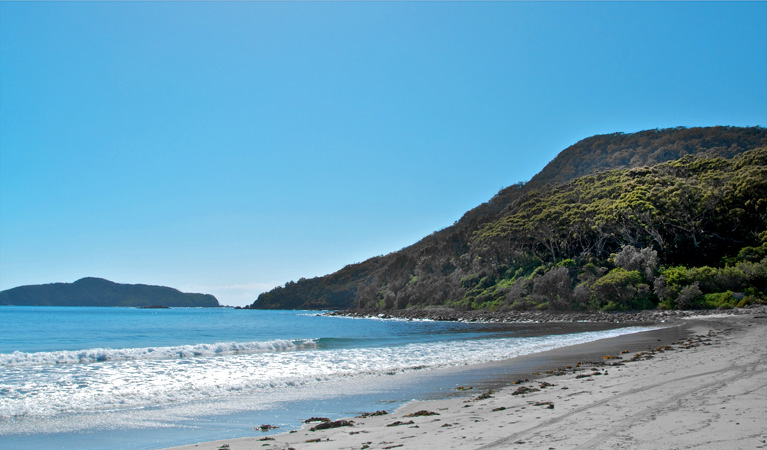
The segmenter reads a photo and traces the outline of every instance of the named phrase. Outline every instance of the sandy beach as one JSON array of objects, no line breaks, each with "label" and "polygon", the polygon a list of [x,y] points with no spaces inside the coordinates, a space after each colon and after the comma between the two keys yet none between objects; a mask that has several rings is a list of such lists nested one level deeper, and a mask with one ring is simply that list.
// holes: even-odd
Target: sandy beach
[{"label": "sandy beach", "polygon": [[[677,449],[744,449],[767,448],[767,349],[764,344],[767,333],[767,309],[760,307],[739,315],[713,315],[683,319],[685,334],[672,342],[660,338],[640,349],[626,340],[612,339],[585,345],[587,349],[568,349],[555,351],[546,360],[550,365],[544,372],[521,379],[501,380],[493,391],[484,386],[463,386],[454,397],[437,400],[413,402],[387,414],[352,417],[331,422],[314,421],[304,424],[300,430],[281,434],[210,442],[175,448],[187,450],[310,449],[448,449],[452,448],[491,449]],[[577,359],[590,352],[591,359]]]}]

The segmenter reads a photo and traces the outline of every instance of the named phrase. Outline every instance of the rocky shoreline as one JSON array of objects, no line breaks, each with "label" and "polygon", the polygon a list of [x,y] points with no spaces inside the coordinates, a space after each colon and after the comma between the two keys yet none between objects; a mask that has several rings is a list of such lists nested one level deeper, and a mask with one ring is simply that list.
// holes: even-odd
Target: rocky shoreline
[{"label": "rocky shoreline", "polygon": [[624,312],[589,311],[493,311],[483,310],[461,311],[444,307],[398,310],[342,310],[325,313],[326,315],[359,318],[398,319],[403,320],[427,320],[496,323],[562,323],[585,322],[610,323],[663,323],[672,322],[690,317],[718,315],[767,314],[767,305],[753,305],[746,308],[741,308],[714,310],[648,310]]}]

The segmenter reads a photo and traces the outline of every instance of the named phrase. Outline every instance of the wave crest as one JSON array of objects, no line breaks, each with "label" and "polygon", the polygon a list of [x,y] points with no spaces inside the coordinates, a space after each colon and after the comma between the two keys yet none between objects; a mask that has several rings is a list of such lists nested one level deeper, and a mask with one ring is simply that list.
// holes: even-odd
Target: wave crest
[{"label": "wave crest", "polygon": [[101,348],[29,353],[16,351],[9,354],[0,354],[0,366],[19,366],[55,364],[82,364],[112,361],[145,360],[157,360],[220,356],[236,354],[244,354],[277,352],[314,349],[318,347],[317,339],[307,339],[305,340],[278,340],[251,342],[229,342],[161,347],[127,348],[123,349]]}]

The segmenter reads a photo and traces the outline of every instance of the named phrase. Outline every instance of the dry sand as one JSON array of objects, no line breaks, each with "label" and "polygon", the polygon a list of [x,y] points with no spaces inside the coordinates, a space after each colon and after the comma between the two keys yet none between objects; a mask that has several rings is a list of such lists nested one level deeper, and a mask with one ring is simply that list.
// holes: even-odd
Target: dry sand
[{"label": "dry sand", "polygon": [[[693,335],[669,346],[661,345],[648,351],[621,353],[622,347],[608,352],[619,359],[600,359],[574,367],[578,361],[571,361],[571,368],[560,367],[543,377],[517,384],[506,379],[507,386],[489,394],[475,388],[456,398],[410,403],[387,415],[348,419],[353,425],[318,431],[310,430],[320,422],[306,424],[299,431],[277,435],[210,442],[176,448],[187,450],[310,449],[314,450],[341,449],[736,449],[767,448],[767,311],[761,307],[745,315],[729,316],[711,316],[691,322]],[[533,389],[529,393],[517,394],[519,387]]]}]

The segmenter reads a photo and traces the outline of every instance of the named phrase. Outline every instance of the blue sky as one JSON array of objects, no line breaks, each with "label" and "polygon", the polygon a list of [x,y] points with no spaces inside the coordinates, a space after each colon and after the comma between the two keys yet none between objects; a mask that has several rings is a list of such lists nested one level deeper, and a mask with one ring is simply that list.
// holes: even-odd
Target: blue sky
[{"label": "blue sky", "polygon": [[1,2],[0,7],[0,289],[98,276],[119,282],[167,285],[186,291],[214,293],[224,305],[252,304],[258,293],[291,280],[334,272],[347,264],[395,251],[447,226],[505,186],[529,179],[565,147],[594,134],[682,126],[767,126],[767,3],[395,2],[226,2],[135,2],[27,3]]}]

